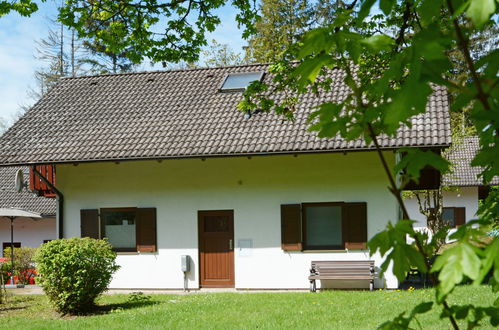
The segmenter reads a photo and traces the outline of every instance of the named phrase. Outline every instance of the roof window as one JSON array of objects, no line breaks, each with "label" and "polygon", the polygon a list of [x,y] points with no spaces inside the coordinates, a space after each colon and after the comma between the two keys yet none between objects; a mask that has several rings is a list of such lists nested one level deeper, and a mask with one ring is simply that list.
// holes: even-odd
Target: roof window
[{"label": "roof window", "polygon": [[225,92],[244,91],[251,82],[256,81],[260,81],[263,77],[264,72],[247,72],[245,73],[236,73],[228,74],[225,79],[220,88],[220,91]]}]

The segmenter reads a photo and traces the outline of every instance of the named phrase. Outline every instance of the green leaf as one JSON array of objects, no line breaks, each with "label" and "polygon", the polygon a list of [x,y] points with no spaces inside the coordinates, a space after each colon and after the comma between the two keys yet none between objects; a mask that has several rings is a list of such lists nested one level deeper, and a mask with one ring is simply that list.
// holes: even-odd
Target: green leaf
[{"label": "green leaf", "polygon": [[432,90],[428,83],[419,81],[416,76],[412,76],[417,72],[413,71],[410,78],[407,81],[398,91],[394,92],[393,101],[388,105],[383,122],[388,126],[388,133],[394,134],[399,127],[401,123],[407,123],[409,118],[426,110],[425,108],[428,98],[432,92]]},{"label": "green leaf", "polygon": [[442,0],[423,0],[421,6],[418,7],[418,12],[421,17],[421,21],[423,25],[427,25],[431,23],[434,18],[438,20],[438,15],[441,7],[442,5]]},{"label": "green leaf", "polygon": [[383,34],[381,35],[374,35],[367,38],[361,40],[360,42],[368,47],[375,52],[383,51],[383,50],[387,51],[391,50],[391,48],[394,44],[394,40],[388,36]]},{"label": "green leaf", "polygon": [[297,78],[298,85],[301,87],[305,87],[311,83],[313,83],[324,66],[329,66],[334,62],[331,56],[326,54],[322,54],[312,58],[304,60],[294,71],[291,75],[292,78]]},{"label": "green leaf", "polygon": [[433,303],[434,302],[425,302],[421,303],[415,307],[414,308],[411,314],[413,315],[418,314],[422,314],[427,312],[432,309]]},{"label": "green leaf", "polygon": [[303,38],[302,44],[299,50],[298,54],[298,58],[302,59],[313,54],[317,54],[323,52],[329,52],[334,45],[334,38],[331,34],[331,30],[326,28],[318,28],[307,32]]},{"label": "green leaf", "polygon": [[490,271],[492,269],[499,269],[499,237],[496,236],[490,244],[486,248],[484,251],[485,258],[481,261],[482,267],[480,271],[479,276],[475,279],[474,284],[477,285],[481,284],[484,279]]},{"label": "green leaf", "polygon": [[369,14],[373,5],[375,4],[376,0],[364,0],[359,11],[358,18],[361,23]]},{"label": "green leaf", "polygon": [[374,255],[378,250],[381,255],[384,256],[387,251],[391,249],[391,243],[389,237],[388,231],[382,231],[369,240],[368,245],[369,250],[370,252],[370,256]]},{"label": "green leaf", "polygon": [[437,289],[437,299],[441,301],[453,290],[455,286],[461,282],[464,278],[466,276],[473,280],[478,279],[481,263],[481,262],[474,248],[467,242],[460,241],[459,243],[444,251],[442,255],[437,258],[430,272],[436,272],[440,271],[438,277],[440,283]]},{"label": "green leaf", "polygon": [[382,10],[385,15],[389,15],[392,10],[394,3],[395,5],[395,0],[380,0],[380,1],[379,5],[381,10]]},{"label": "green leaf", "polygon": [[496,6],[496,0],[470,0],[470,4],[466,13],[471,19],[475,26],[480,28],[488,21],[492,14],[494,14]]}]

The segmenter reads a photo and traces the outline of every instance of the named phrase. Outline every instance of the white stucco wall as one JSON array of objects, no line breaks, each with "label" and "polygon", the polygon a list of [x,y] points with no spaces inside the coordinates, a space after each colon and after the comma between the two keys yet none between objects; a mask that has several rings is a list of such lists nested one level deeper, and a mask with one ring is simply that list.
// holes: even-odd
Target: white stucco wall
[{"label": "white stucco wall", "polygon": [[[22,247],[38,247],[42,244],[44,240],[52,240],[57,238],[56,231],[56,223],[55,218],[44,218],[36,221],[29,218],[18,218],[14,220],[14,242],[20,242]],[[2,249],[2,243],[11,241],[10,230],[10,220],[4,218],[0,218],[0,250]],[[0,251],[0,256],[4,252]]]},{"label": "white stucco wall", "polygon": [[[449,191],[443,191],[443,203],[444,207],[465,207],[466,221],[467,222],[476,218],[476,213],[478,209],[478,187],[456,187]],[[426,218],[420,213],[418,204],[416,198],[406,199],[405,201],[407,209],[411,218],[416,221],[415,227],[426,227]]]},{"label": "white stucco wall", "polygon": [[[309,263],[313,260],[346,260],[368,259],[368,251],[334,252],[298,252],[288,253],[281,250],[280,204],[311,202],[354,201],[366,201],[368,208],[368,238],[383,229],[388,221],[397,221],[397,205],[387,190],[386,178],[376,154],[372,152],[357,152],[345,154],[324,154],[273,156],[225,158],[154,161],[133,161],[116,164],[111,162],[74,165],[57,165],[58,187],[65,195],[65,218],[64,237],[80,236],[80,209],[115,207],[157,207],[158,253],[120,254],[117,259],[122,268],[115,274],[111,288],[183,288],[183,274],[180,269],[180,256],[186,254],[191,256],[194,266],[189,276],[189,288],[199,288],[197,210],[234,210],[235,252],[235,288],[308,288]],[[241,251],[238,247],[238,242],[245,239],[252,240],[252,249]],[[397,287],[397,280],[390,274],[386,274],[386,286]],[[392,152],[387,152],[386,156],[392,164],[395,158]],[[376,265],[380,265],[381,260],[376,256]],[[377,281],[377,287],[383,286],[382,281]]]}]

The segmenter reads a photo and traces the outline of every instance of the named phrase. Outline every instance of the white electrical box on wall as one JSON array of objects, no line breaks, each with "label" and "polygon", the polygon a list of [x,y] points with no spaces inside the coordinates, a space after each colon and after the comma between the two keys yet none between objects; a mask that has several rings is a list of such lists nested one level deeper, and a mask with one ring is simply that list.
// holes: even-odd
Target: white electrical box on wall
[{"label": "white electrical box on wall", "polygon": [[184,272],[189,272],[190,270],[190,256],[188,255],[182,255],[181,258],[181,270]]},{"label": "white electrical box on wall", "polygon": [[238,242],[238,256],[243,257],[248,257],[252,255],[252,250],[253,244],[252,239],[239,239]]}]

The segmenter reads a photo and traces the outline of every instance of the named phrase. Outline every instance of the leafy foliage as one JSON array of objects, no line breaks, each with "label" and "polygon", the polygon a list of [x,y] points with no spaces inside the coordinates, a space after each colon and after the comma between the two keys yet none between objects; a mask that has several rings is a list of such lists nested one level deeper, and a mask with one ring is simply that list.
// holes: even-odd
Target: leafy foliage
[{"label": "leafy foliage", "polygon": [[38,282],[58,312],[65,314],[79,314],[90,311],[94,306],[94,302],[98,295],[106,290],[111,280],[113,273],[120,267],[115,263],[116,254],[109,243],[105,240],[97,240],[89,238],[71,238],[51,241],[41,246],[36,256],[38,277]]},{"label": "leafy foliage", "polygon": [[31,0],[24,0],[14,1],[4,0],[0,2],[0,17],[4,16],[12,11],[18,12],[21,16],[29,16],[38,10],[38,4]]},{"label": "leafy foliage", "polygon": [[[107,51],[119,54],[126,51],[126,57],[138,64],[147,57],[156,62],[194,62],[198,60],[201,48],[207,44],[205,34],[214,31],[217,25],[221,23],[220,19],[214,12],[223,6],[225,2],[220,0],[200,1],[191,0],[183,1],[162,1],[154,0],[145,2],[141,1],[129,0],[118,2],[111,0],[92,2],[77,0],[68,0],[60,10],[59,19],[65,24],[76,29],[80,37],[92,39],[92,43],[104,45]],[[243,36],[247,37],[252,30],[252,24],[257,16],[251,1],[245,0],[233,0],[231,4],[239,9],[239,13],[236,17],[237,22],[246,27]],[[87,22],[94,22],[90,26]]]},{"label": "leafy foliage", "polygon": [[[317,132],[320,138],[340,136],[348,140],[360,138],[379,149],[378,135],[394,136],[401,125],[411,126],[411,117],[425,112],[428,98],[438,85],[446,87],[454,96],[451,106],[452,111],[457,112],[467,109],[467,118],[476,129],[480,138],[480,151],[471,164],[483,168],[481,175],[485,184],[499,174],[499,86],[498,81],[499,51],[493,49],[477,52],[470,52],[470,39],[486,29],[495,30],[496,21],[491,17],[499,11],[494,0],[439,0],[405,1],[383,0],[378,3],[383,14],[369,16],[376,1],[365,0],[353,3],[351,10],[339,8],[332,25],[307,32],[300,41],[288,48],[289,57],[299,59],[295,64],[286,63],[285,59],[272,66],[273,79],[270,85],[255,84],[249,88],[238,108],[244,111],[274,111],[292,119],[294,108],[303,93],[311,91],[317,93],[328,88],[327,72],[337,68],[344,72],[344,82],[351,91],[340,103],[329,102],[319,105],[310,116],[310,130]],[[390,190],[401,206],[403,219],[374,236],[368,245],[372,254],[378,252],[386,258],[380,268],[385,272],[391,263],[397,279],[402,280],[411,267],[416,267],[423,273],[429,272],[437,288],[436,303],[443,307],[442,317],[448,318],[453,328],[458,329],[457,321],[466,318],[470,328],[476,326],[488,315],[491,324],[497,324],[497,307],[477,308],[473,306],[449,306],[446,299],[461,282],[472,280],[477,286],[493,271],[492,283],[497,291],[497,273],[498,237],[483,239],[492,225],[491,218],[497,207],[491,200],[486,201],[478,221],[469,222],[449,238],[457,241],[431,264],[440,241],[448,235],[447,228],[439,229],[430,240],[426,234],[415,231],[401,196],[401,189],[408,180],[418,180],[421,170],[429,166],[444,172],[448,170],[450,163],[434,152],[411,149],[402,149],[402,158],[391,173],[385,165],[390,182]],[[402,314],[394,320],[384,324],[382,328],[407,328],[417,314],[423,313],[434,304],[417,306],[408,316]],[[269,98],[273,91],[285,91],[292,96],[277,104]],[[465,79],[455,80],[456,72],[464,72]],[[403,172],[401,184],[397,185],[394,177]],[[462,61],[456,61],[456,48]],[[412,238],[412,243],[407,243],[406,237]],[[380,152],[381,162],[387,163]]]}]

